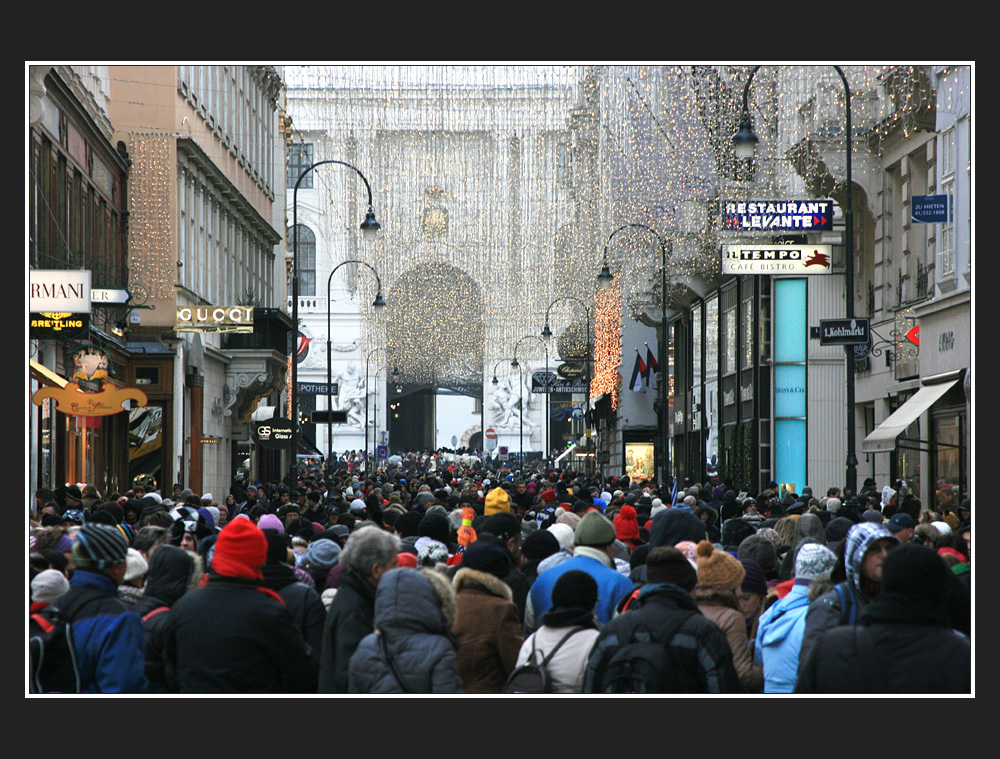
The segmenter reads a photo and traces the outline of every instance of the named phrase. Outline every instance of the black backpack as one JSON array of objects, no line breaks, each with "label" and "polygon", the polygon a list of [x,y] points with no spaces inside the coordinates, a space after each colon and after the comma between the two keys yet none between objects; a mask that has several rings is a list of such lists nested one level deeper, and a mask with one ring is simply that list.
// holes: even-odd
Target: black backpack
[{"label": "black backpack", "polygon": [[610,658],[594,674],[593,682],[588,684],[588,692],[609,694],[636,693],[697,692],[702,690],[694,673],[688,671],[688,667],[678,660],[669,643],[687,619],[697,613],[689,610],[677,610],[670,614],[663,626],[654,634],[644,622],[636,620],[637,614],[627,612],[620,617],[622,627],[617,634],[621,643]]},{"label": "black backpack", "polygon": [[535,646],[537,635],[532,638],[532,649],[527,661],[513,670],[509,676],[503,692],[510,694],[540,694],[552,692],[552,683],[546,668],[555,654],[567,639],[584,628],[575,626],[567,634],[563,636],[541,662],[537,662]]},{"label": "black backpack", "polygon": [[64,597],[29,616],[29,693],[80,693],[83,685],[73,640],[72,620],[81,607],[90,601],[104,596],[88,589],[80,589],[68,598]]}]

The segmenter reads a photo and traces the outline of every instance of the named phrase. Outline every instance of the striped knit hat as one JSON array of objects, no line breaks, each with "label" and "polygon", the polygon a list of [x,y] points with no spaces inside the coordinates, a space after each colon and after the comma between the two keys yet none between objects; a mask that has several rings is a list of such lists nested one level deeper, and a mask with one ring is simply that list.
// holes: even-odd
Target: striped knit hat
[{"label": "striped knit hat", "polygon": [[114,527],[98,524],[86,524],[78,531],[76,540],[73,545],[72,552],[77,567],[86,570],[101,570],[112,567],[125,561],[127,556],[128,544],[123,534]]}]

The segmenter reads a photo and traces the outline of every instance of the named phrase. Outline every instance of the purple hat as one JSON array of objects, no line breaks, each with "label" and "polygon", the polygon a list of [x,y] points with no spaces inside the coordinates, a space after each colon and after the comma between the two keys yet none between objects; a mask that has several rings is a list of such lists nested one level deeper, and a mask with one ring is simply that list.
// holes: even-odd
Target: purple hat
[{"label": "purple hat", "polygon": [[275,530],[284,535],[284,526],[279,518],[273,514],[266,514],[260,518],[257,526],[262,530],[267,529]]}]

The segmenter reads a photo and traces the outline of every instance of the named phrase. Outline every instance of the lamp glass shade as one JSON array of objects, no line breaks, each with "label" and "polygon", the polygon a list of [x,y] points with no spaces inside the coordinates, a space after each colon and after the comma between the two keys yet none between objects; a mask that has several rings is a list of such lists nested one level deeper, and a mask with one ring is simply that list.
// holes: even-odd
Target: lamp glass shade
[{"label": "lamp glass shade", "polygon": [[608,290],[611,286],[613,281],[613,277],[606,263],[597,277],[599,287],[603,290]]},{"label": "lamp glass shade", "polygon": [[748,123],[744,122],[741,126],[740,130],[733,136],[732,141],[736,157],[740,159],[749,159],[753,158],[759,140]]},{"label": "lamp glass shade", "polygon": [[372,239],[376,238],[381,227],[376,219],[373,208],[369,207],[364,221],[361,223],[360,228],[364,239]]}]

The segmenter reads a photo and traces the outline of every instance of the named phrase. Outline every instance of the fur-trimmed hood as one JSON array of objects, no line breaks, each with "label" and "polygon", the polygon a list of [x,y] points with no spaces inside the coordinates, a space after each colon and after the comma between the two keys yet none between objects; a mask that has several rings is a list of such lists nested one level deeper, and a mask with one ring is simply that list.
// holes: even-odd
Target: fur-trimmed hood
[{"label": "fur-trimmed hood", "polygon": [[456,573],[453,582],[453,586],[456,594],[468,589],[480,590],[505,599],[511,602],[513,598],[511,588],[502,580],[491,574],[469,568],[463,568]]},{"label": "fur-trimmed hood", "polygon": [[430,582],[441,603],[441,610],[449,630],[453,627],[457,616],[457,605],[455,595],[455,591],[449,578],[440,571],[432,569],[422,569],[421,572]]},{"label": "fur-trimmed hood", "polygon": [[388,572],[380,579],[375,597],[374,626],[379,631],[404,630],[410,632],[449,633],[456,618],[456,604],[454,594],[446,578],[433,570],[417,570],[410,568],[398,568]]},{"label": "fur-trimmed hood", "polygon": [[734,591],[726,591],[715,588],[704,588],[697,586],[692,590],[691,595],[697,604],[701,605],[720,606],[731,608],[740,611],[739,603]]}]

